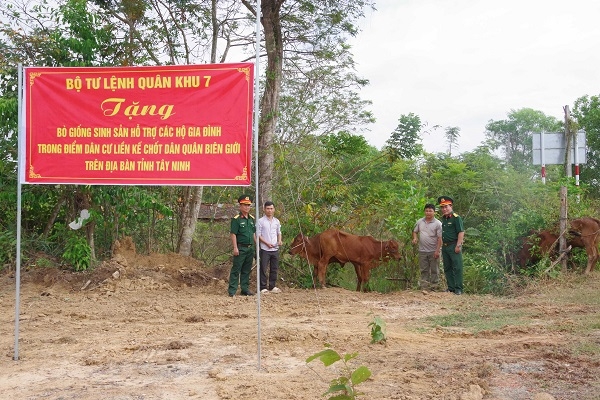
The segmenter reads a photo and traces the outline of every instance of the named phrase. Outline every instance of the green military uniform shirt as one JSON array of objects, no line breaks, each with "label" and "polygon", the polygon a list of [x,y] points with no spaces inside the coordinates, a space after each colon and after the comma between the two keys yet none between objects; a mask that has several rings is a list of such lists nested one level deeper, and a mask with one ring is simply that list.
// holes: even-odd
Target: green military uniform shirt
[{"label": "green military uniform shirt", "polygon": [[255,220],[254,216],[249,214],[248,218],[244,218],[241,213],[232,218],[230,226],[230,233],[235,234],[237,238],[237,243],[243,245],[254,245],[254,234],[256,231]]},{"label": "green military uniform shirt", "polygon": [[462,219],[458,214],[452,213],[450,217],[443,216],[441,219],[442,221],[442,240],[444,244],[450,243],[457,242],[459,233],[464,231],[464,227]]}]

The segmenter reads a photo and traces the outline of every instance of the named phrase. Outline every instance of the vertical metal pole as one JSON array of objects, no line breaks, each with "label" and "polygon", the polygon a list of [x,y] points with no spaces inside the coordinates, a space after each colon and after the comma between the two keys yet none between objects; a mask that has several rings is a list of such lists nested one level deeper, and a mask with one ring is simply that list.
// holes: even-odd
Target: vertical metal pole
[{"label": "vertical metal pole", "polygon": [[21,193],[22,189],[21,184],[21,173],[24,161],[21,156],[21,151],[22,125],[23,119],[22,112],[23,108],[22,104],[23,82],[23,67],[20,62],[18,65],[18,145],[19,149],[18,154],[17,198],[17,232],[16,255],[15,300],[15,316],[14,353],[13,360],[19,360],[19,329],[20,307],[20,276],[21,254],[21,215],[22,211],[21,202],[22,202]]},{"label": "vertical metal pole", "polygon": [[540,134],[540,155],[541,165],[542,183],[545,184],[546,182],[546,171],[545,158],[544,137],[544,132],[543,130]]},{"label": "vertical metal pole", "polygon": [[[576,187],[579,187],[579,177],[580,173],[579,168],[579,153],[578,138],[577,131],[575,131],[574,133],[573,131],[574,153],[574,161],[575,183]],[[576,198],[578,204],[580,201],[580,193],[578,192]]]},{"label": "vertical metal pole", "polygon": [[577,132],[573,133],[574,150],[574,154],[575,174],[575,179],[576,177],[575,184],[577,186],[579,186],[579,156],[578,137]]},{"label": "vertical metal pole", "polygon": [[[259,167],[258,156],[259,152],[258,145],[259,142],[258,137],[259,133],[260,107],[259,99],[260,95],[259,75],[260,55],[260,47],[261,41],[260,28],[262,11],[261,6],[261,0],[257,0],[256,7],[256,38],[255,49],[256,53],[255,58],[255,72],[254,77],[255,81],[254,102],[254,139],[255,187],[255,201],[256,217],[258,220],[260,210],[259,187]],[[260,290],[260,243],[257,236],[256,247],[256,269],[257,281],[256,288],[257,310],[257,369],[261,370],[261,335]]]}]

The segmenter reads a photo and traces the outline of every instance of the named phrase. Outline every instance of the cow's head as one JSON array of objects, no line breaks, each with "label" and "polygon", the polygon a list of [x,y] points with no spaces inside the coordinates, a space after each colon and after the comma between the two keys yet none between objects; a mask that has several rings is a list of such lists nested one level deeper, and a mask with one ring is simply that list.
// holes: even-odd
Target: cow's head
[{"label": "cow's head", "polygon": [[307,239],[308,238],[301,233],[299,233],[294,239],[290,247],[289,254],[294,255],[298,254],[304,251],[305,251],[305,247]]},{"label": "cow's head", "polygon": [[399,245],[397,241],[393,240],[389,240],[385,242],[384,243],[384,253],[383,251],[384,258],[393,258],[397,260],[401,257],[399,250]]}]

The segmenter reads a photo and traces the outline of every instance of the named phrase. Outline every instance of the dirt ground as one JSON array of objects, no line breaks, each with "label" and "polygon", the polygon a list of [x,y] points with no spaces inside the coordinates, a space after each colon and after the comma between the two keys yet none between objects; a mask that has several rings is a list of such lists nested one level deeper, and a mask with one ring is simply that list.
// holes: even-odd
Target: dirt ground
[{"label": "dirt ground", "polygon": [[[308,364],[304,361],[329,343],[339,354],[359,353],[350,363],[353,368],[364,365],[372,372],[371,378],[358,386],[365,399],[527,400],[570,399],[585,400],[600,399],[600,312],[600,271],[586,278],[577,275],[561,283],[544,283],[517,296],[501,297],[410,291],[387,294],[354,292],[337,288],[307,290],[282,287],[283,293],[265,295],[250,297],[228,297],[226,292],[228,268],[210,270],[194,260],[173,255],[140,256],[129,245],[120,245],[112,259],[90,273],[71,273],[45,267],[22,271],[19,328],[19,360],[15,362],[15,275],[9,272],[0,277],[0,349],[0,399],[152,400],[157,399],[321,399],[331,380],[343,374],[337,363],[326,368],[318,359]],[[467,328],[433,325],[430,317],[476,312],[486,319],[486,310],[517,311],[529,316],[525,324],[507,325],[475,333]],[[372,344],[369,324],[377,315],[386,322],[387,343]],[[599,319],[591,331],[578,329],[579,321]],[[568,299],[586,298],[583,302]]]}]

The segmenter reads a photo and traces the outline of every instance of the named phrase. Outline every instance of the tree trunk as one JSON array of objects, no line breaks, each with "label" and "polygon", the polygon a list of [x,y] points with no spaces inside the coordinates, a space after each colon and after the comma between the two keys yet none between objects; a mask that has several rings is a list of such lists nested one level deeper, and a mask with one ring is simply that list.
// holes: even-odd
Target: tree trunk
[{"label": "tree trunk", "polygon": [[85,226],[86,230],[86,236],[87,242],[90,247],[91,250],[90,255],[91,260],[90,260],[93,264],[96,260],[95,249],[95,221],[91,221]]},{"label": "tree trunk", "polygon": [[193,187],[185,187],[183,193],[183,206],[181,214],[181,225],[177,251],[180,255],[187,256],[192,256],[192,243],[202,199],[203,191],[203,186],[195,186]]},{"label": "tree trunk", "polygon": [[[196,186],[194,187],[185,187],[183,191],[183,206],[181,216],[181,223],[177,247],[177,252],[181,255],[190,257],[192,254],[192,243],[197,223],[198,216],[201,206],[203,191],[203,186]],[[212,28],[211,53],[211,63],[216,63],[216,55],[218,35],[219,25],[217,19],[217,0],[211,0],[211,24]]]},{"label": "tree trunk", "polygon": [[[85,224],[85,229],[86,239],[89,246],[91,250],[90,256],[91,260],[89,261],[93,264],[96,260],[95,251],[95,221],[91,220]],[[87,190],[79,190],[79,196],[75,196],[79,198],[78,212],[80,213],[83,209],[91,210],[91,206],[92,202],[91,197],[91,193]]]},{"label": "tree trunk", "polygon": [[279,109],[279,101],[282,79],[283,47],[283,41],[281,27],[280,12],[283,0],[263,0],[261,4],[262,10],[262,16],[261,21],[264,31],[267,59],[265,87],[262,96],[260,108],[261,115],[259,125],[259,137],[258,160],[259,174],[258,178],[259,190],[259,201],[271,200],[274,156],[274,139]]},{"label": "tree trunk", "polygon": [[66,202],[65,194],[61,192],[60,197],[55,205],[48,221],[46,225],[42,234],[42,239],[47,239],[51,230],[62,207]]}]

